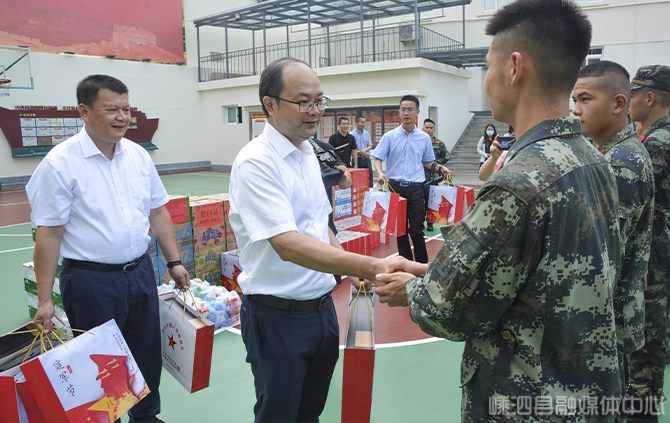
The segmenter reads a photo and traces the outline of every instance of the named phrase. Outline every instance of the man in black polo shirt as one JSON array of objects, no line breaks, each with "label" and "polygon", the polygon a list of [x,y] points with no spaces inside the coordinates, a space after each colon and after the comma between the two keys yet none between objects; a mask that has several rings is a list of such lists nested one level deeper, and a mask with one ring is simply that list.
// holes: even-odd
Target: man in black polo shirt
[{"label": "man in black polo shirt", "polygon": [[348,117],[340,117],[338,120],[338,131],[329,137],[329,144],[333,146],[337,154],[344,164],[348,167],[358,168],[357,149],[355,138],[349,132],[349,127],[350,123]]}]

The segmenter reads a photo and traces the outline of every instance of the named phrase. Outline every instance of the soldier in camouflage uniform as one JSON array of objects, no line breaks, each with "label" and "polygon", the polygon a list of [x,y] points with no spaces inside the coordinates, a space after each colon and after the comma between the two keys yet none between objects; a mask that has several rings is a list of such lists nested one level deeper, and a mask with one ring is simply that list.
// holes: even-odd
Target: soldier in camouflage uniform
[{"label": "soldier in camouflage uniform", "polygon": [[624,249],[620,276],[615,289],[614,302],[622,392],[626,391],[629,381],[630,354],[644,346],[645,321],[644,298],[644,278],[647,274],[651,237],[654,185],[653,172],[649,155],[637,137],[634,126],[628,122],[628,112],[630,101],[630,75],[621,65],[608,61],[599,61],[581,69],[579,78],[573,90],[572,97],[575,104],[572,113],[580,118],[584,135],[589,136],[594,145],[610,163],[616,177],[620,208],[620,228]]},{"label": "soldier in camouflage uniform", "polygon": [[437,164],[444,165],[450,160],[450,155],[447,149],[445,144],[434,136],[435,129],[435,122],[430,119],[425,119],[423,124],[422,131],[427,133],[430,137],[435,157],[435,161]]},{"label": "soldier in camouflage uniform", "polygon": [[[423,124],[422,131],[426,133],[430,136],[431,143],[435,157],[435,161],[436,165],[446,165],[446,164],[450,158],[450,155],[445,144],[434,136],[435,129],[435,122],[430,119],[425,119]],[[442,176],[437,172],[433,172],[434,169],[424,168],[426,181],[431,181],[437,176]],[[428,210],[428,202],[430,190],[430,185],[424,185],[424,197],[426,208],[426,213]],[[433,223],[427,221],[427,231],[433,231],[434,229]]]},{"label": "soldier in camouflage uniform", "polygon": [[381,301],[394,305],[409,305],[411,318],[427,333],[455,341],[466,341],[461,368],[461,381],[463,389],[462,414],[463,422],[556,422],[613,422],[619,406],[620,389],[613,303],[614,290],[620,266],[619,209],[615,177],[607,160],[581,134],[580,119],[569,117],[569,96],[589,47],[592,26],[576,4],[563,0],[516,0],[498,11],[487,25],[486,32],[494,37],[488,52],[485,86],[495,120],[512,123],[518,137],[502,168],[486,182],[466,217],[461,222],[441,229],[446,243],[429,266],[397,260],[395,268],[409,272],[379,275],[377,293]]},{"label": "soldier in camouflage uniform", "polygon": [[631,82],[632,93],[631,98],[630,115],[633,120],[641,123],[644,132],[640,137],[651,158],[654,173],[655,197],[649,270],[645,295],[646,331],[646,345],[631,356],[631,384],[629,392],[632,396],[654,402],[665,399],[663,392],[666,348],[667,350],[666,328],[668,320],[668,292],[670,280],[670,184],[670,118],[667,113],[670,106],[670,67],[658,65],[641,67]]}]

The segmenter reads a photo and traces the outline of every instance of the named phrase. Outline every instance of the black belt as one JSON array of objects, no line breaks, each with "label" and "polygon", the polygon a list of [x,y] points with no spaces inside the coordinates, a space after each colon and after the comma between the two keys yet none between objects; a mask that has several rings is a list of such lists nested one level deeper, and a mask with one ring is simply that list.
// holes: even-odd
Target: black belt
[{"label": "black belt", "polygon": [[390,180],[390,182],[398,184],[401,188],[402,187],[423,186],[424,184],[425,183],[408,182],[402,181]]},{"label": "black belt", "polygon": [[251,294],[243,296],[261,304],[273,308],[285,311],[297,312],[318,311],[324,311],[332,301],[331,293],[328,293],[318,299],[310,300],[294,300],[282,298],[270,295],[263,295]]},{"label": "black belt", "polygon": [[147,254],[146,253],[133,261],[122,264],[109,264],[87,261],[83,261],[65,258],[63,260],[63,265],[84,270],[108,272],[117,271],[130,272],[140,265],[142,261]]}]

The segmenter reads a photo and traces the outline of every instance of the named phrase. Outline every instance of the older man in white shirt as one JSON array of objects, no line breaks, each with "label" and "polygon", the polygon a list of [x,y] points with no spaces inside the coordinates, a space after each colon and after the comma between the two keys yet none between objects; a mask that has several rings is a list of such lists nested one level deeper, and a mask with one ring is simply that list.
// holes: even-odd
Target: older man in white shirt
[{"label": "older man in white shirt", "polygon": [[348,274],[372,280],[389,266],[389,261],[344,252],[326,222],[331,209],[327,200],[317,159],[307,139],[315,134],[320,118],[329,101],[323,94],[318,78],[306,63],[288,57],[272,62],[262,73],[259,88],[259,96],[268,120],[264,132],[241,150],[233,165],[230,187],[230,220],[238,242],[242,271],[239,281],[244,294],[241,314],[243,339],[254,376],[257,402],[254,408],[256,422],[317,421],[324,408],[333,371],[339,355],[339,329],[331,292],[335,285],[333,274]]},{"label": "older man in white shirt", "polygon": [[60,278],[63,307],[73,328],[88,330],[114,317],[151,391],[147,396],[129,411],[130,422],[161,422],[156,416],[160,411],[159,387],[161,371],[161,350],[158,300],[152,263],[147,253],[150,226],[167,260],[170,274],[177,286],[183,288],[189,285],[189,276],[179,260],[171,219],[165,205],[168,197],[148,153],[135,143],[123,137],[131,120],[127,86],[109,75],[92,75],[79,82],[77,89],[78,108],[85,124],[81,132],[51,150],[36,169],[25,189],[38,227],[34,257],[39,306],[35,318],[36,326],[46,332],[50,331],[54,308],[51,294],[55,278],[59,253],[64,258]]}]

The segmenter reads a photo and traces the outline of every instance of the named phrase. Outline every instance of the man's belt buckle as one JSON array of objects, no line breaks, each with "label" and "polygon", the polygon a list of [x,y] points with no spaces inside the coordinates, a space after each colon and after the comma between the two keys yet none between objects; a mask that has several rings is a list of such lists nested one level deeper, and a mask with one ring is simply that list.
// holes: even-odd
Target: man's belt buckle
[{"label": "man's belt buckle", "polygon": [[331,296],[329,295],[324,295],[319,301],[318,307],[318,311],[322,311],[326,309],[329,305],[331,301]]},{"label": "man's belt buckle", "polygon": [[410,187],[411,183],[409,182],[404,181],[400,181],[399,184],[402,187]]},{"label": "man's belt buckle", "polygon": [[139,257],[139,258],[132,262],[126,263],[122,269],[124,273],[126,273],[132,271],[139,263],[143,257],[143,255]]}]

